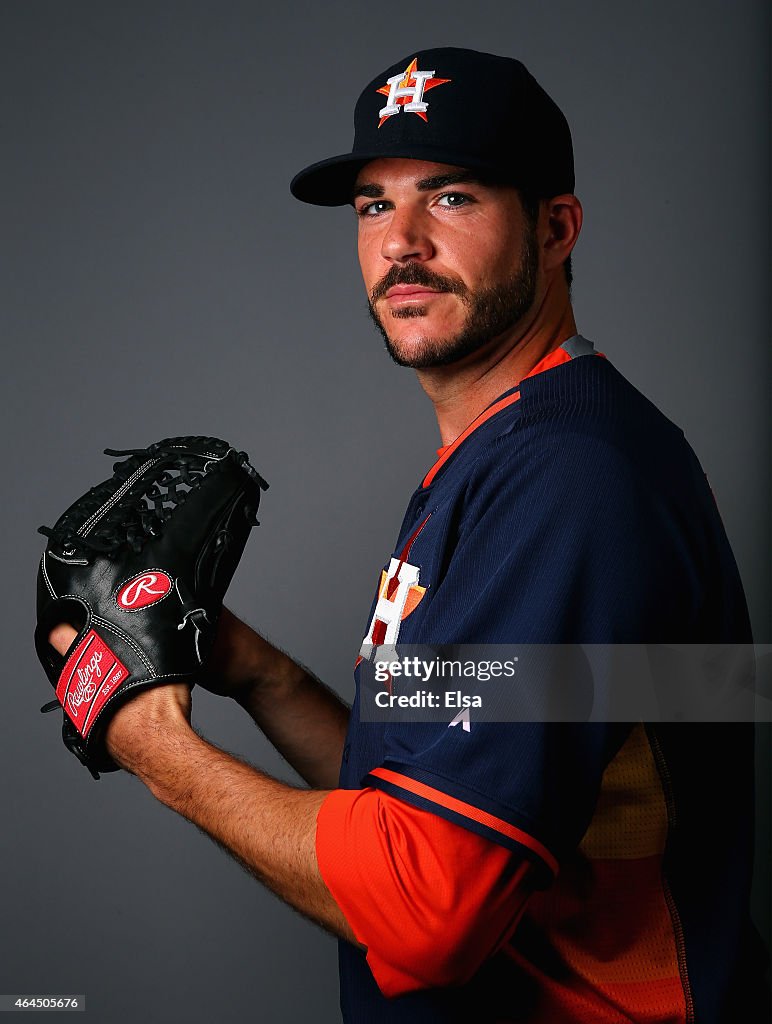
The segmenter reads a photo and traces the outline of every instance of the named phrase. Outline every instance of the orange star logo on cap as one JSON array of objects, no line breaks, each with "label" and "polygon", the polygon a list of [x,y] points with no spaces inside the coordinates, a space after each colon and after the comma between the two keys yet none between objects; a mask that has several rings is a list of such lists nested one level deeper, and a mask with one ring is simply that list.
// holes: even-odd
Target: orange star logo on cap
[{"label": "orange star logo on cap", "polygon": [[425,93],[438,86],[453,81],[448,79],[434,77],[435,71],[419,71],[418,66],[418,57],[415,57],[402,74],[395,75],[376,91],[388,98],[387,104],[379,112],[379,128],[388,118],[403,111],[417,114],[426,122],[428,105],[423,98]]}]

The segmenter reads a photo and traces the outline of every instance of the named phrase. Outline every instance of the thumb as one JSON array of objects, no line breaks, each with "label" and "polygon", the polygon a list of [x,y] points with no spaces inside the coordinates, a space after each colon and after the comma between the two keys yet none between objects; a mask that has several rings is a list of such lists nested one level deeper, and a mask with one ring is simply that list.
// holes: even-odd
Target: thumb
[{"label": "thumb", "polygon": [[74,639],[77,635],[77,631],[68,623],[61,623],[53,628],[48,637],[49,643],[60,655],[64,655]]}]

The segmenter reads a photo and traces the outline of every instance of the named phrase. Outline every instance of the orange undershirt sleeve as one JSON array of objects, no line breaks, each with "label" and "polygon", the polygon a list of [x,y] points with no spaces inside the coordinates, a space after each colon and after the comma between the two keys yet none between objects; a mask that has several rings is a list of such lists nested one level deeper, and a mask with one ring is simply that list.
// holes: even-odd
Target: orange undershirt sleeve
[{"label": "orange undershirt sleeve", "polygon": [[317,816],[316,849],[321,876],[359,942],[367,947],[367,961],[380,990],[389,998],[419,989],[463,983],[511,937],[530,893],[528,861],[502,846],[442,818],[374,788],[333,791],[327,796]]}]

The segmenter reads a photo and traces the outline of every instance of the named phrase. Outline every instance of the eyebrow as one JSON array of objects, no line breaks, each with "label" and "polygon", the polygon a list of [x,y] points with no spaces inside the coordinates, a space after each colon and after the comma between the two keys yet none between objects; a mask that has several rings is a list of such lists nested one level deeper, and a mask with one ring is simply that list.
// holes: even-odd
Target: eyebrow
[{"label": "eyebrow", "polygon": [[429,191],[438,188],[442,188],[451,185],[462,183],[469,183],[482,184],[478,175],[469,170],[461,170],[453,173],[429,177],[419,180],[416,185],[417,191]]},{"label": "eyebrow", "polygon": [[[464,169],[452,173],[437,175],[420,179],[416,183],[416,190],[420,192],[428,191],[453,185],[463,183],[483,184],[479,176],[468,170]],[[357,186],[352,193],[352,200],[360,196],[368,198],[381,198],[386,192],[382,185],[372,182]]]}]

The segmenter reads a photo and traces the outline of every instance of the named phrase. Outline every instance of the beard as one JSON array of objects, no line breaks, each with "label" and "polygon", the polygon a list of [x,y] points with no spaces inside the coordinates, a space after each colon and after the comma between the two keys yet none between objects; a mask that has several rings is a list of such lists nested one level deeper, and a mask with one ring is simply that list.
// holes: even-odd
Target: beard
[{"label": "beard", "polygon": [[[368,304],[370,317],[381,334],[390,357],[400,366],[421,369],[450,365],[473,353],[516,325],[532,306],[535,298],[538,269],[538,256],[535,231],[525,231],[520,265],[514,275],[504,282],[472,291],[459,280],[435,274],[416,261],[399,266],[395,264],[373,289]],[[376,310],[376,302],[397,284],[417,285],[458,295],[466,308],[466,316],[458,333],[450,337],[423,337],[403,349],[390,337],[386,326]],[[393,311],[388,315],[394,319],[420,318],[426,314],[426,307],[410,306]]]}]

